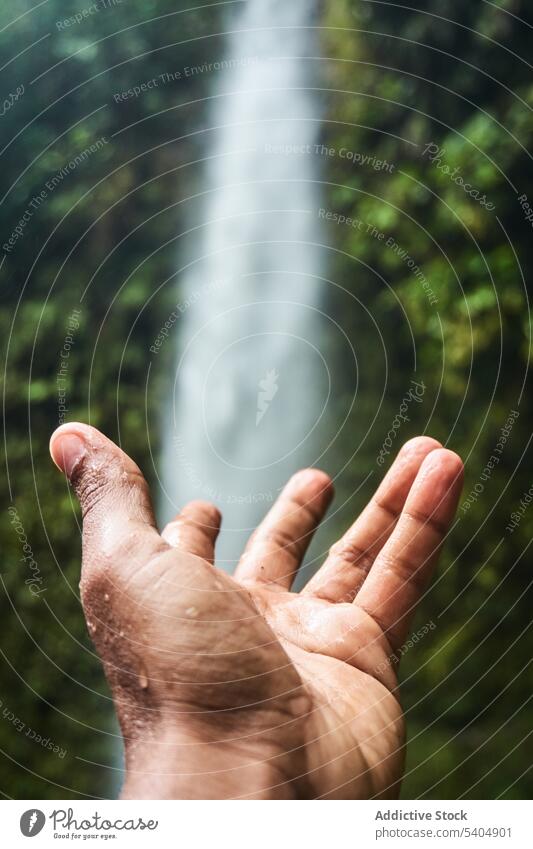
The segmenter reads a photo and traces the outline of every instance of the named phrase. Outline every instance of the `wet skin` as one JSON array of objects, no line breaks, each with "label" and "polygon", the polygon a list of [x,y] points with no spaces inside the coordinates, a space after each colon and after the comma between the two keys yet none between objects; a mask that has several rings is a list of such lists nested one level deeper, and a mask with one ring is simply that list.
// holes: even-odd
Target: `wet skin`
[{"label": "wet skin", "polygon": [[459,457],[429,437],[418,437],[405,445],[365,510],[331,550],[325,562],[301,592],[291,592],[292,583],[312,535],[325,514],[334,491],[328,475],[312,468],[295,474],[251,538],[233,578],[213,566],[214,547],[220,524],[219,510],[207,502],[190,502],[160,534],[156,526],[148,486],[136,464],[104,435],[86,424],[68,423],[52,434],[51,453],[56,465],[67,475],[80,501],[83,517],[83,552],[80,591],[87,626],[107,676],[125,742],[126,772],[122,798],[396,798],[404,767],[404,724],[393,657],[405,640],[418,602],[423,597],[456,509],[462,485],[463,466]]}]

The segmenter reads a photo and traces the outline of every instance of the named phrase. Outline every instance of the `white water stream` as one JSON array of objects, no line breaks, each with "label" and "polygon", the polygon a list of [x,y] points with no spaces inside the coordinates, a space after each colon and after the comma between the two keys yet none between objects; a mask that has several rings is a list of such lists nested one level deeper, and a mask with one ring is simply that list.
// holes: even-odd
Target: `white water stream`
[{"label": "white water stream", "polygon": [[315,152],[321,113],[311,90],[316,45],[312,26],[315,9],[313,0],[249,0],[240,7],[231,29],[226,57],[233,67],[219,71],[211,119],[210,148],[205,169],[206,193],[192,261],[182,281],[181,312],[177,326],[176,379],[164,435],[162,519],[166,520],[190,499],[213,500],[224,514],[223,530],[217,548],[217,564],[231,571],[246,539],[292,472],[315,459],[317,427],[328,397],[328,374],[319,350],[319,311],[322,287],[321,251],[318,246],[320,196]]}]

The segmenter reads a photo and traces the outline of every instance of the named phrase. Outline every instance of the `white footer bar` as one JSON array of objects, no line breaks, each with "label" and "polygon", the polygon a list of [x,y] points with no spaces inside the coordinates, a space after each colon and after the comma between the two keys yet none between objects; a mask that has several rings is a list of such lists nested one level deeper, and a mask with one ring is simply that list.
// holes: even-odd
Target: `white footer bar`
[{"label": "white footer bar", "polygon": [[3,801],[0,808],[2,847],[26,846],[41,847],[68,845],[170,847],[177,849],[301,849],[366,849],[370,846],[397,847],[462,847],[520,847],[533,846],[529,813],[530,805],[526,801],[416,802],[387,802],[365,801],[330,802],[176,801],[144,801],[132,802],[110,801]]}]

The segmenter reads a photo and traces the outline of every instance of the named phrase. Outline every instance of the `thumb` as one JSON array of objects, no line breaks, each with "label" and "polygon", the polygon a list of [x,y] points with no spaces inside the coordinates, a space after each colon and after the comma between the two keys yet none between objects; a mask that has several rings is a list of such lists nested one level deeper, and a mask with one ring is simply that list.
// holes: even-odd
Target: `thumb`
[{"label": "thumb", "polygon": [[84,554],[89,553],[84,549],[93,547],[95,553],[108,551],[122,541],[123,537],[137,536],[136,531],[143,530],[153,539],[151,531],[157,530],[148,486],[138,466],[114,443],[93,427],[79,423],[68,423],[58,428],[53,434],[50,441],[50,453],[55,464],[64,472],[75,491],[82,509]]}]

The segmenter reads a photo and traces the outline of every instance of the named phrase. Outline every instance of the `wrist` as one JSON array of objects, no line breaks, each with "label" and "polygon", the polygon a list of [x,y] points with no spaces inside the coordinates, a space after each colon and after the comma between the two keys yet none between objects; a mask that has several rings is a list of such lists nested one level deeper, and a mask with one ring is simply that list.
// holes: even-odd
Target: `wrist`
[{"label": "wrist", "polygon": [[269,745],[252,744],[234,739],[223,740],[207,735],[199,736],[197,732],[185,732],[160,728],[138,740],[126,742],[126,775],[121,794],[123,799],[286,799],[297,798],[295,783],[287,776],[280,763],[280,757]]}]

